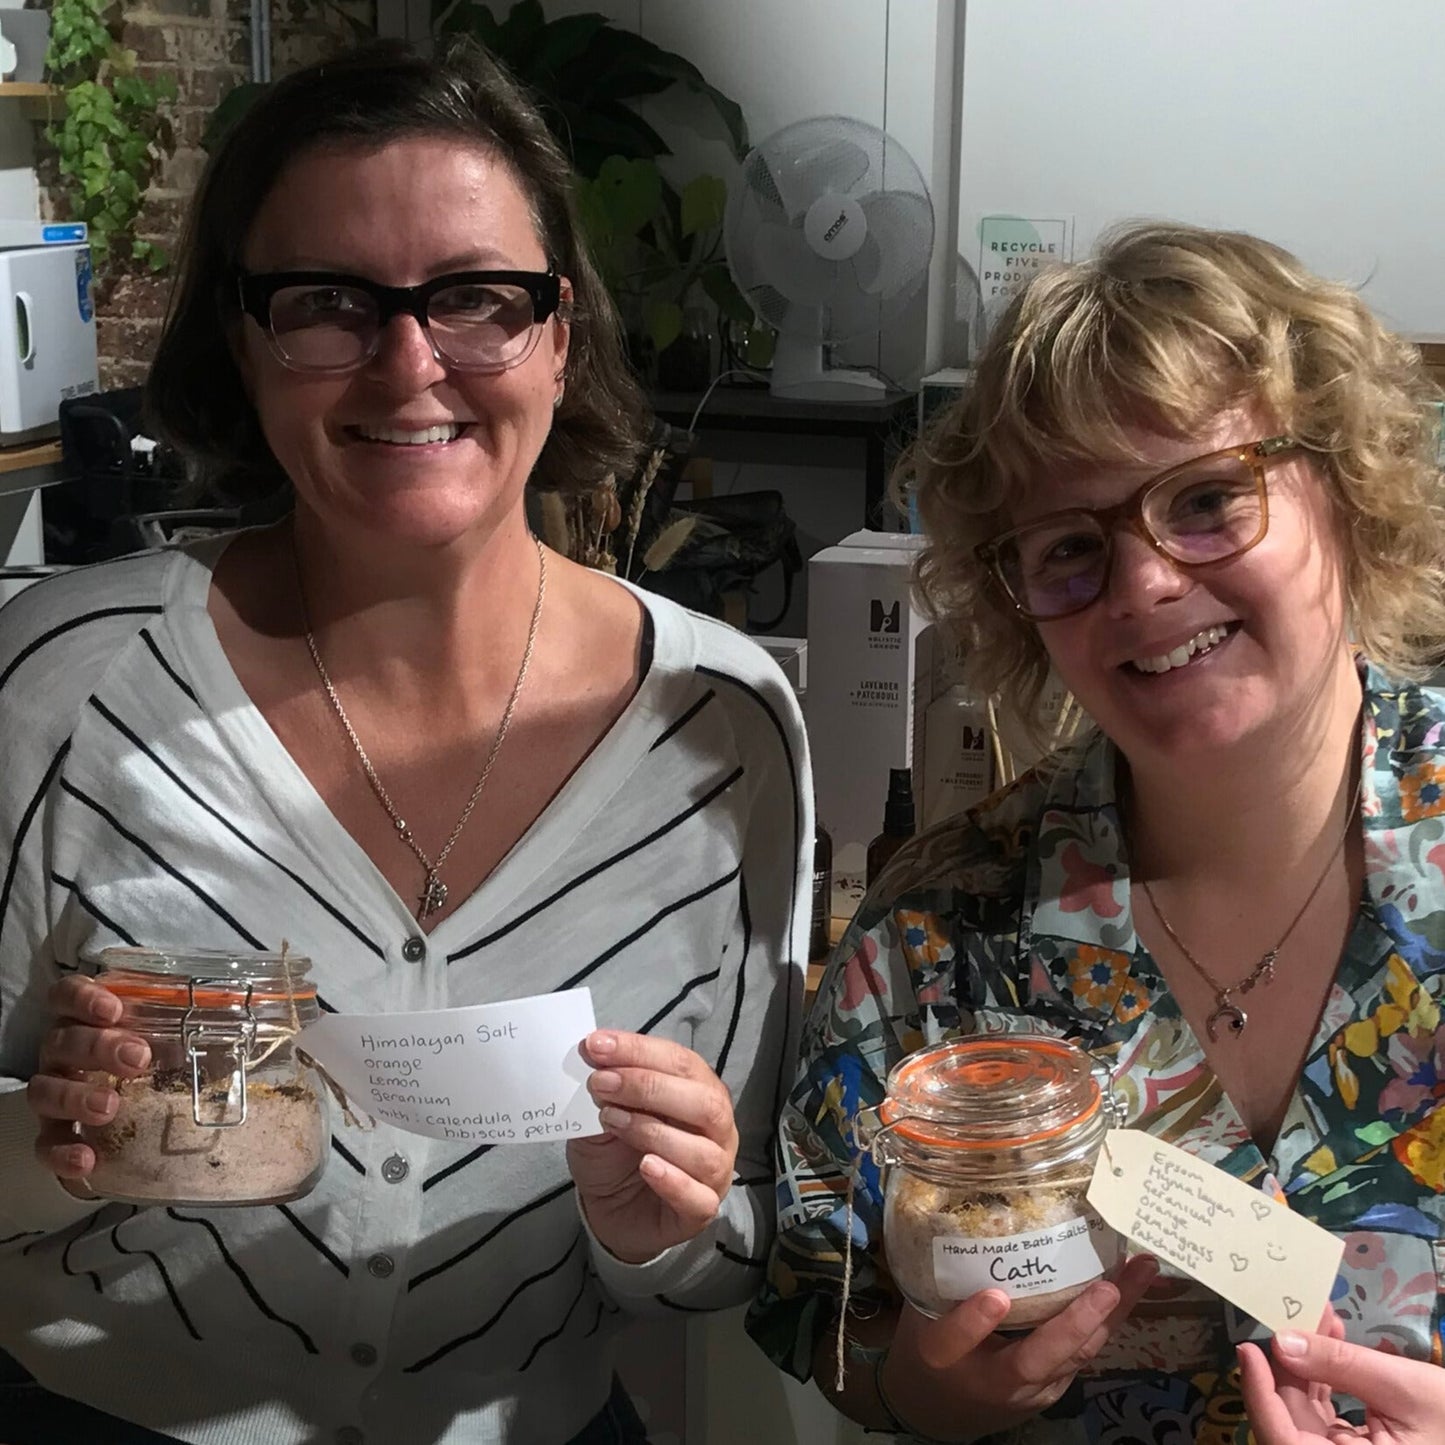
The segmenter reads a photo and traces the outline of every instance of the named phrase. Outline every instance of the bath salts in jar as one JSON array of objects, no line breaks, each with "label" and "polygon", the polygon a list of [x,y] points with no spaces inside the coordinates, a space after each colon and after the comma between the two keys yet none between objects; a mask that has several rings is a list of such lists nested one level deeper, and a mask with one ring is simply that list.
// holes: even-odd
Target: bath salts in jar
[{"label": "bath salts in jar", "polygon": [[310,961],[290,954],[201,952],[167,953],[148,949],[112,948],[99,954],[97,980],[124,1005],[119,1027],[144,1037],[153,1055],[148,1073],[123,1080],[102,1072],[88,1077],[119,1092],[119,1109],[105,1125],[82,1125],[78,1133],[94,1149],[96,1164],[87,1180],[75,1183],[71,1192],[142,1204],[242,1205],[280,1203],[307,1194],[320,1177],[328,1156],[328,1116],[325,1093],[313,1071],[301,1064],[293,1043],[296,1033],[319,1015],[315,986],[305,981]]},{"label": "bath salts in jar", "polygon": [[1085,1197],[1103,1135],[1117,1121],[1089,1056],[1067,1041],[1041,1035],[1011,1034],[962,1039],[924,1049],[901,1060],[889,1074],[886,1097],[873,1118],[860,1121],[876,1160],[886,1167],[884,1239],[889,1271],[906,1298],[931,1318],[984,1288],[1002,1288],[1013,1300],[1001,1329],[1031,1328],[1056,1314],[1119,1260],[1122,1242],[1089,1206]]}]

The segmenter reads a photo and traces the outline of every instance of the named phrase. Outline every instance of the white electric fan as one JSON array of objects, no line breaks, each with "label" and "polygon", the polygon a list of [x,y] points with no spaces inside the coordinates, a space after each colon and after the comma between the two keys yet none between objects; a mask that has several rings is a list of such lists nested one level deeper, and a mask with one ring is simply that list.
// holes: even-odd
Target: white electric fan
[{"label": "white electric fan", "polygon": [[820,400],[870,400],[886,391],[885,383],[871,373],[830,367],[827,353],[838,342],[876,334],[901,313],[927,276],[934,235],[933,208],[920,170],[900,143],[880,129],[850,117],[824,116],[797,122],[774,133],[746,155],[739,183],[731,188],[725,219],[725,244],[731,274],[759,317],[778,330],[770,388],[777,395]]}]

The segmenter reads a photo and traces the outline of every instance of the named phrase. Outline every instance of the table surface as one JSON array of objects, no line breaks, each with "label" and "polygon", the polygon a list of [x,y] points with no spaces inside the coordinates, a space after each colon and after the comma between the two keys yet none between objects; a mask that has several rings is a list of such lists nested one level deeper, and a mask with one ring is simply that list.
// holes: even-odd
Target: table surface
[{"label": "table surface", "polygon": [[[699,425],[722,422],[787,423],[806,425],[827,424],[841,428],[872,429],[914,412],[917,394],[905,391],[888,392],[878,398],[860,401],[818,401],[776,396],[765,387],[719,385],[711,392],[699,418]],[[660,416],[691,418],[705,393],[656,392],[649,398],[654,409]]]},{"label": "table surface", "polygon": [[62,448],[57,440],[11,447],[0,448],[0,473],[19,471],[34,467],[57,465],[62,461]]}]

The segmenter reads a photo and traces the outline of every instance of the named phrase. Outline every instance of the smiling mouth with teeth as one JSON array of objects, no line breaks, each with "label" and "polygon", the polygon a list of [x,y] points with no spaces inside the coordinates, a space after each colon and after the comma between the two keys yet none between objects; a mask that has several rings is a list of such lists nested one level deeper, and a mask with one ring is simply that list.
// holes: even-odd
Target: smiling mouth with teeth
[{"label": "smiling mouth with teeth", "polygon": [[1209,652],[1229,635],[1232,629],[1226,626],[1212,626],[1202,630],[1187,642],[1162,655],[1132,659],[1128,665],[1136,671],[1152,674],[1161,674],[1185,666],[1194,658]]},{"label": "smiling mouth with teeth", "polygon": [[403,446],[420,446],[451,442],[459,437],[465,430],[465,426],[454,423],[447,423],[416,430],[404,430],[389,428],[356,426],[350,429],[361,440]]}]

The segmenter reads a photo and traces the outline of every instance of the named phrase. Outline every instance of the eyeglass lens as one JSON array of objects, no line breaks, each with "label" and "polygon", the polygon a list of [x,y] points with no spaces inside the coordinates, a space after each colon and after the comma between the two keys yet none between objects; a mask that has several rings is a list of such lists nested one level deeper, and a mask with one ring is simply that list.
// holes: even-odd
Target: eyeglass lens
[{"label": "eyeglass lens", "polygon": [[[1221,561],[1249,548],[1258,540],[1265,516],[1254,468],[1235,457],[1200,461],[1149,489],[1142,504],[1143,526],[1168,556],[1187,566]],[[1042,618],[1065,615],[1088,605],[1101,594],[1108,576],[1110,540],[1098,518],[1079,510],[1022,531],[1007,540],[999,554],[998,563],[1013,598],[1032,616]]]},{"label": "eyeglass lens", "polygon": [[[374,353],[380,325],[377,299],[362,289],[339,285],[308,284],[284,287],[272,295],[269,314],[270,328],[277,347],[287,362],[301,369],[340,370],[359,365]],[[437,349],[450,360],[464,367],[501,370],[519,364],[530,352],[536,341],[533,299],[524,288],[508,284],[474,284],[451,286],[432,295],[427,304],[427,329]]]}]

